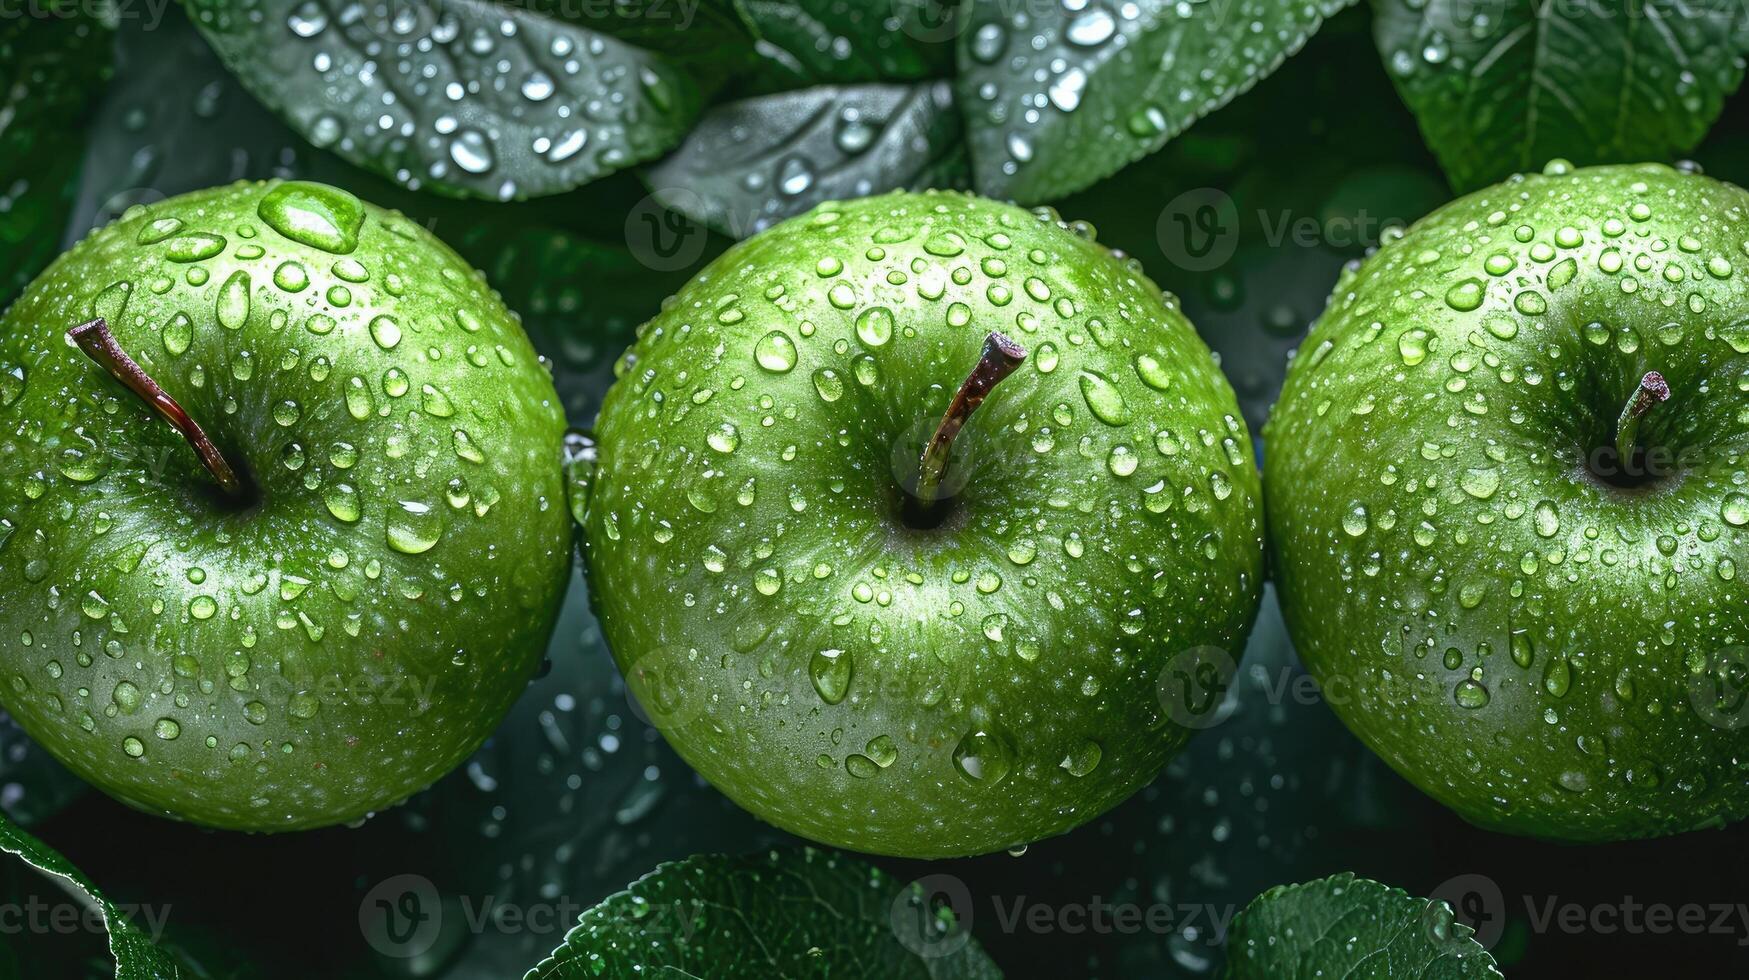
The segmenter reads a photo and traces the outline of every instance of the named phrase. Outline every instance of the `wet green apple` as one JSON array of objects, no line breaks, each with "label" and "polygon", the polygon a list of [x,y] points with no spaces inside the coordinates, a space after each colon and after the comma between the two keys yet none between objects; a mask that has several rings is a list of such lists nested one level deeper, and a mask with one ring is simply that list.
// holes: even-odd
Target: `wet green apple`
[{"label": "wet green apple", "polygon": [[1558,161],[1541,174],[1517,177],[1444,206],[1342,276],[1326,310],[1298,352],[1266,431],[1269,528],[1285,614],[1298,650],[1348,727],[1406,778],[1477,825],[1506,832],[1583,842],[1654,836],[1725,823],[1749,812],[1749,716],[1743,702],[1749,664],[1749,603],[1737,567],[1749,568],[1749,194],[1732,185],[1658,165],[1574,169]]},{"label": "wet green apple", "polygon": [[1191,734],[1156,693],[1165,665],[1188,650],[1238,651],[1259,601],[1262,556],[1259,476],[1232,390],[1172,299],[1078,226],[968,195],[898,194],[822,206],[731,249],[668,302],[621,361],[596,428],[598,459],[583,511],[590,584],[607,639],[634,692],[681,755],[712,783],[764,820],[814,840],[867,852],[914,856],[975,854],[1023,844],[1091,820],[1149,781]]},{"label": "wet green apple", "polygon": [[57,260],[0,321],[0,701],[58,760],[111,794],[144,810],[229,829],[288,830],[352,820],[407,797],[459,763],[489,734],[538,665],[566,583],[571,535],[560,468],[564,425],[547,369],[484,280],[420,226],[325,185],[240,182],[134,209]]}]

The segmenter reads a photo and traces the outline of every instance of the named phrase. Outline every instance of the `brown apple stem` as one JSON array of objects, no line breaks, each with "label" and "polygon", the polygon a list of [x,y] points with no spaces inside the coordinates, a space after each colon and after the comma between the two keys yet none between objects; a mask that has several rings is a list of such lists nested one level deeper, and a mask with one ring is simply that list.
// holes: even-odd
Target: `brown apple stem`
[{"label": "brown apple stem", "polygon": [[1667,401],[1670,397],[1670,389],[1664,377],[1658,371],[1648,371],[1641,379],[1639,385],[1624,407],[1618,419],[1615,447],[1619,466],[1628,465],[1634,447],[1641,418],[1657,404]]},{"label": "brown apple stem", "polygon": [[98,318],[71,328],[67,334],[84,352],[155,411],[188,441],[204,465],[227,494],[240,497],[246,493],[243,484],[217,447],[182,407],[119,346],[104,319]]},{"label": "brown apple stem", "polygon": [[996,385],[1014,371],[1026,359],[1027,351],[1002,333],[992,332],[986,338],[980,359],[958,390],[921,457],[915,497],[921,506],[927,507],[935,503],[950,462],[951,444],[968,419]]}]

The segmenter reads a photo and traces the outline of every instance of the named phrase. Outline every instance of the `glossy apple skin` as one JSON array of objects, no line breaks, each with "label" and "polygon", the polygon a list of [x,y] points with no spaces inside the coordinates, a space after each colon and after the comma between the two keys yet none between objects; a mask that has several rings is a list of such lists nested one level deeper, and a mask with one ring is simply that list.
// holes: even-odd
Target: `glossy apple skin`
[{"label": "glossy apple skin", "polygon": [[[622,361],[598,421],[599,465],[586,507],[586,556],[595,602],[616,660],[672,745],[708,780],[759,817],[815,841],[868,852],[921,857],[976,854],[1024,844],[1091,820],[1144,785],[1191,735],[1163,709],[1156,683],[1170,657],[1197,646],[1239,651],[1260,599],[1261,495],[1250,441],[1230,387],[1176,305],[1134,267],[1056,221],[972,196],[908,193],[826,205],[732,248],[666,304]],[[902,521],[903,481],[914,479],[919,451],[993,330],[1030,347],[1030,358],[989,396],[954,443],[955,506],[941,526],[921,531]]]},{"label": "glossy apple skin", "polygon": [[[239,183],[135,208],[58,259],[0,321],[0,653],[5,668],[0,701],[60,761],[107,792],[141,809],[227,829],[288,830],[356,820],[425,786],[461,762],[491,731],[538,666],[565,585],[572,541],[559,466],[564,424],[548,374],[518,325],[477,273],[416,224],[322,185]],[[104,315],[120,343],[203,427],[258,491],[247,504],[227,501],[186,442],[63,336],[68,327]],[[324,247],[290,239],[262,216],[264,206],[297,235]]]},{"label": "glossy apple skin", "polygon": [[[1737,567],[1749,568],[1744,450],[1749,432],[1749,301],[1744,281],[1749,195],[1735,186],[1653,165],[1571,169],[1557,162],[1548,173],[1515,178],[1438,209],[1344,276],[1290,367],[1284,392],[1266,427],[1265,471],[1273,558],[1287,621],[1300,654],[1349,728],[1399,772],[1477,826],[1576,842],[1666,835],[1738,819],[1749,806],[1749,714],[1741,706],[1749,613]],[[1674,395],[1643,418],[1640,444],[1665,451],[1664,480],[1625,489],[1595,475],[1593,449],[1612,444],[1620,411],[1646,370],[1662,371]]]}]

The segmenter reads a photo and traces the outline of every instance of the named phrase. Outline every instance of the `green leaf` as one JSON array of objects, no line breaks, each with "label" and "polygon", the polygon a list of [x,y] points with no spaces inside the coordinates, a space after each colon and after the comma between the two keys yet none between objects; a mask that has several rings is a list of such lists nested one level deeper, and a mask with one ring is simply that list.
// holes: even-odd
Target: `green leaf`
[{"label": "green leaf", "polygon": [[664,865],[582,915],[561,946],[526,975],[524,980],[625,980],[655,976],[696,976],[720,980],[857,976],[895,980],[992,980],[1002,976],[978,945],[951,917],[932,910],[918,882],[901,883],[861,860],[811,849],[771,851],[751,857],[699,856]]},{"label": "green leaf", "polygon": [[1325,19],[1353,0],[1136,0],[1116,8],[1102,4],[1040,6],[997,0],[971,0],[967,28],[961,39],[959,89],[962,111],[966,115],[977,187],[985,195],[1032,203],[1047,201],[1088,186],[1158,148],[1200,118],[1225,105],[1300,49]]},{"label": "green leaf", "polygon": [[97,905],[108,929],[109,949],[115,961],[115,980],[193,980],[169,955],[157,948],[148,937],[103,896],[89,880],[60,854],[20,828],[4,816],[0,816],[0,850],[17,856],[46,875],[64,880]]},{"label": "green leaf", "polygon": [[788,78],[790,88],[825,82],[839,83],[922,80],[945,74],[952,50],[945,42],[950,38],[952,12],[933,0],[734,0],[735,7],[758,43],[759,52],[771,60],[769,79]]},{"label": "green leaf", "polygon": [[1225,980],[1272,980],[1314,976],[1385,980],[1498,980],[1501,976],[1491,956],[1472,936],[1470,928],[1454,920],[1450,907],[1347,873],[1306,883],[1273,887],[1254,900],[1235,919],[1227,941]]},{"label": "green leaf", "polygon": [[267,0],[244,7],[222,0],[185,0],[192,17],[225,62],[253,94],[314,144],[405,185],[461,196],[506,200],[557,193],[658,155],[679,142],[702,106],[696,83],[664,57],[609,36],[534,11],[483,0],[444,0],[358,5],[339,0]]},{"label": "green leaf", "polygon": [[1673,0],[1588,0],[1567,5],[1529,0],[1375,0],[1375,41],[1397,88],[1455,189],[1464,193],[1515,172],[1541,168],[1550,158],[1563,157],[1580,164],[1667,160],[1693,149],[1743,78],[1742,54],[1749,49],[1749,9],[1740,3],[1690,5]]},{"label": "green leaf", "polygon": [[711,228],[738,237],[747,236],[827,200],[864,196],[902,188],[963,188],[969,178],[960,120],[954,111],[951,85],[943,81],[913,85],[824,86],[743,100],[712,109],[677,151],[648,171],[648,182],[662,203]]},{"label": "green leaf", "polygon": [[114,25],[86,12],[99,8],[67,0],[55,0],[0,18],[0,309],[4,309],[18,292],[57,254],[77,182],[77,163],[84,143],[83,118],[91,101],[111,73]]}]

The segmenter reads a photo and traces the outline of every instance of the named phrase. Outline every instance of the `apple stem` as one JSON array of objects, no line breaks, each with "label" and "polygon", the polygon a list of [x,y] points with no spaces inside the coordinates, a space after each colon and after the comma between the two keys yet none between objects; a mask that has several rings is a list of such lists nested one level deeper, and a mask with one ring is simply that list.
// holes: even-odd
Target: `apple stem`
[{"label": "apple stem", "polygon": [[1649,371],[1644,374],[1636,390],[1625,405],[1618,419],[1615,446],[1619,465],[1626,466],[1630,460],[1641,418],[1654,406],[1669,399],[1671,393],[1668,383],[1658,371]]},{"label": "apple stem", "polygon": [[181,406],[120,347],[103,318],[98,318],[69,329],[68,335],[87,355],[153,409],[189,442],[207,469],[225,491],[233,496],[241,497],[246,493],[243,484],[215,444]]},{"label": "apple stem", "polygon": [[958,390],[931,439],[921,455],[918,481],[914,495],[921,506],[927,507],[936,503],[942,480],[949,466],[951,444],[970,416],[982,403],[994,387],[1016,369],[1026,358],[1028,351],[1000,332],[992,332],[986,337],[980,359]]}]

